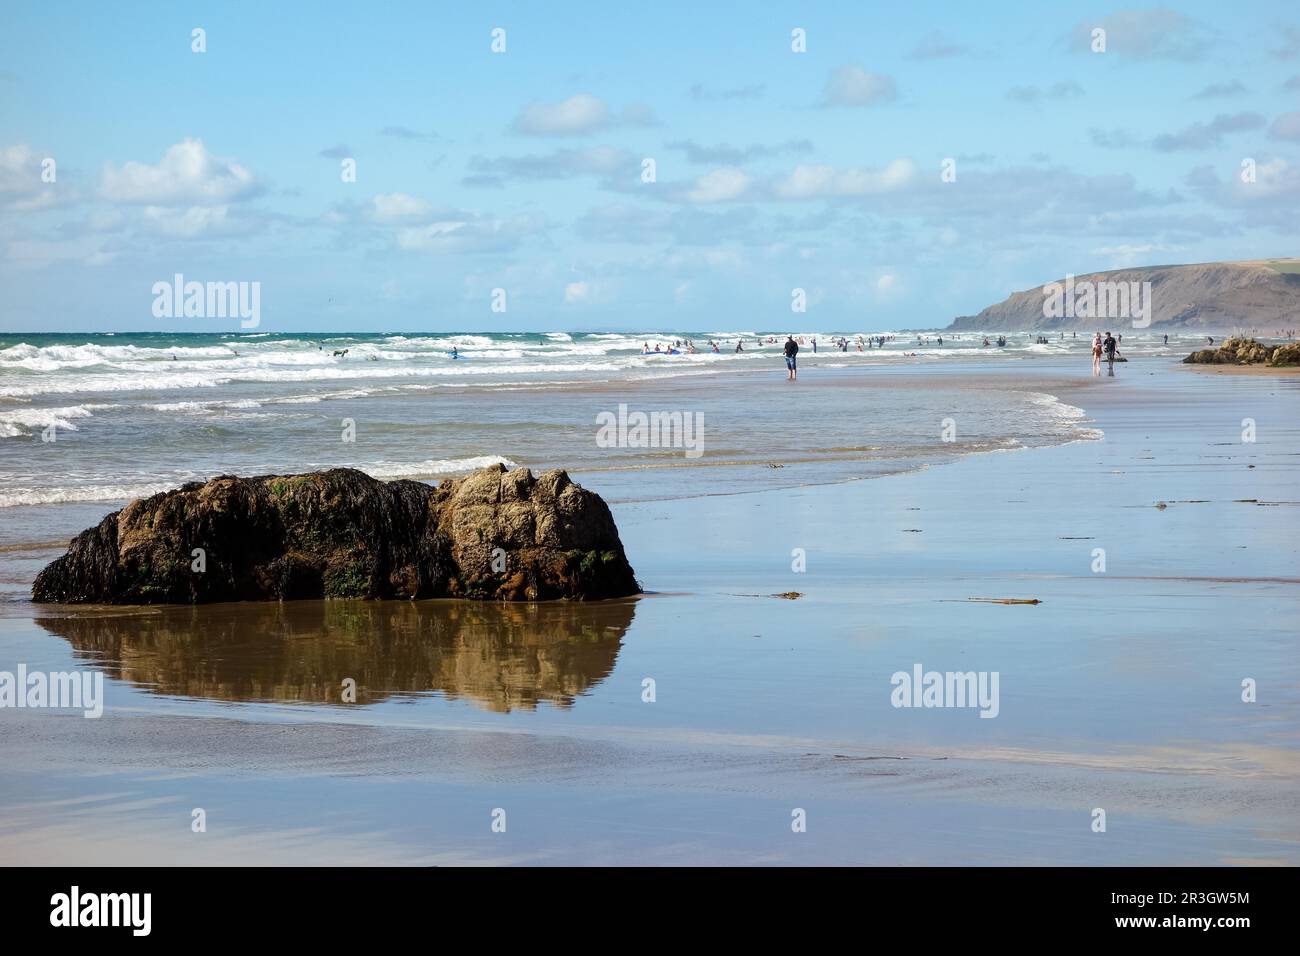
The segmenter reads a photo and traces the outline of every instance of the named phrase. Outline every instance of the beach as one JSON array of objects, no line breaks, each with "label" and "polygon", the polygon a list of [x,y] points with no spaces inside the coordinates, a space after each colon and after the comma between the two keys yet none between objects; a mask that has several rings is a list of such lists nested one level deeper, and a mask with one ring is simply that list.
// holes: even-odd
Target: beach
[{"label": "beach", "polygon": [[[800,381],[788,384],[775,351],[742,368],[690,368],[677,375],[530,368],[493,391],[457,384],[437,407],[426,392],[343,397],[247,391],[266,382],[202,385],[202,400],[258,406],[178,408],[175,394],[147,399],[169,409],[133,419],[141,395],[123,391],[124,411],[91,408],[54,446],[94,455],[97,422],[113,432],[123,472],[106,457],[77,481],[41,479],[40,444],[29,431],[4,489],[22,488],[0,545],[0,670],[92,668],[106,675],[104,717],[46,710],[0,709],[0,860],[13,864],[795,864],[1296,865],[1300,858],[1300,666],[1294,622],[1300,603],[1300,380],[1288,375],[1214,376],[1185,367],[1153,337],[1110,377],[1092,378],[1083,342],[1015,354],[874,358],[800,352]],[[492,458],[535,468],[559,466],[608,500],[644,596],[606,603],[502,606],[475,602],[333,602],[114,609],[31,605],[24,589],[71,535],[121,504],[82,487],[166,484],[161,444],[186,440],[176,461],[205,474],[267,472],[284,419],[230,438],[214,415],[267,414],[278,401],[319,415],[281,441],[282,466],[391,463],[393,475],[438,480],[427,463]],[[620,405],[703,413],[705,453],[692,461],[678,449],[597,449],[593,415]],[[916,670],[997,675],[997,708],[896,706],[896,675]],[[339,446],[336,424],[347,412],[385,437],[359,449]],[[44,409],[108,403],[100,392],[49,396]],[[340,699],[344,677],[357,679],[357,702]]]}]

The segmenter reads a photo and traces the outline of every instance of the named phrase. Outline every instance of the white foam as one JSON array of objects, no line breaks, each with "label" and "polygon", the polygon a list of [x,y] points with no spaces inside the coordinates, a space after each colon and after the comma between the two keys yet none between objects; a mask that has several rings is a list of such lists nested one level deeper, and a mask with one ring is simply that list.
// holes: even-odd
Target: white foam
[{"label": "white foam", "polygon": [[519,467],[515,462],[503,456],[488,455],[456,459],[435,459],[418,462],[378,462],[368,465],[356,466],[361,470],[377,478],[420,478],[465,473],[493,465],[500,464],[509,469]]}]

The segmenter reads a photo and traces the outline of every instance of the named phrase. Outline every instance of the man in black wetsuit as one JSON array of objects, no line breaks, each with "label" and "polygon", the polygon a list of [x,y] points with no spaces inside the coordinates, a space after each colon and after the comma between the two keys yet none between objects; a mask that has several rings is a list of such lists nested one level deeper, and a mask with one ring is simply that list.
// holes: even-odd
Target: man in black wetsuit
[{"label": "man in black wetsuit", "polygon": [[783,349],[788,371],[788,380],[797,380],[797,368],[796,357],[799,350],[799,346],[793,339],[792,335],[788,337]]}]

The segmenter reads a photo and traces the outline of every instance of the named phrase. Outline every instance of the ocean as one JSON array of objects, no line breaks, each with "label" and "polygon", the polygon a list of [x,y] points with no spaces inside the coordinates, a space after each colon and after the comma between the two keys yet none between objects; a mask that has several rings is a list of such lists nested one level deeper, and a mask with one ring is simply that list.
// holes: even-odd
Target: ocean
[{"label": "ocean", "polygon": [[[715,331],[670,336],[640,332],[456,334],[13,334],[0,336],[0,516],[0,589],[19,598],[35,570],[18,556],[44,561],[80,530],[130,500],[223,474],[255,475],[353,466],[379,478],[434,481],[495,463],[541,470],[560,467],[613,503],[704,496],[832,483],[908,471],[973,453],[1011,451],[1097,437],[1081,410],[1056,398],[1060,364],[1088,366],[1088,343],[1083,336],[1040,344],[1024,333],[1009,335],[1006,348],[983,347],[984,334],[891,333],[883,348],[836,350],[834,333],[799,332],[801,379],[787,383],[779,333]],[[665,434],[662,441],[602,440],[599,421],[621,415],[673,415],[699,425],[693,449]],[[1133,357],[1186,353],[1199,337],[1164,345],[1162,336],[1133,334],[1123,347]]]}]

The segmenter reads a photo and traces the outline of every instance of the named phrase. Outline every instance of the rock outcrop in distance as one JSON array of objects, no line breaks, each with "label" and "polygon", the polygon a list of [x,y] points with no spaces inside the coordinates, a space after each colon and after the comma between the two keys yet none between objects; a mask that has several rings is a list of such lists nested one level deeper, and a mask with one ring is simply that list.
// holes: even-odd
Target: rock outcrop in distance
[{"label": "rock outcrop in distance", "polygon": [[[1152,308],[1149,331],[1170,332],[1178,330],[1250,331],[1265,334],[1300,327],[1300,259],[1262,260],[1145,267],[1076,275],[1073,283],[1149,283]],[[1015,293],[975,315],[957,317],[949,327],[953,331],[1026,329],[1030,330],[1123,331],[1133,326],[1131,318],[1045,317],[1043,285]]]},{"label": "rock outcrop in distance", "polygon": [[510,471],[498,465],[434,486],[408,480],[384,482],[352,469],[247,478],[223,476],[135,501],[71,540],[68,552],[41,571],[32,587],[33,600],[45,603],[162,604],[322,598],[405,599],[452,597],[504,600],[601,599],[640,593],[607,504],[557,469],[534,477],[526,467]]},{"label": "rock outcrop in distance", "polygon": [[1239,338],[1228,339],[1217,348],[1200,350],[1192,353],[1183,360],[1183,364],[1208,364],[1263,365],[1271,367],[1300,367],[1300,342],[1293,342],[1281,345],[1262,344],[1251,338]]}]

